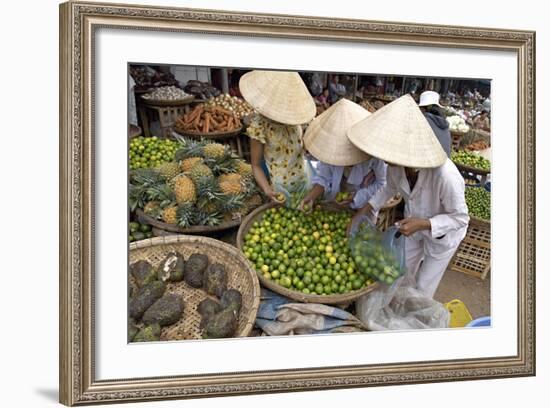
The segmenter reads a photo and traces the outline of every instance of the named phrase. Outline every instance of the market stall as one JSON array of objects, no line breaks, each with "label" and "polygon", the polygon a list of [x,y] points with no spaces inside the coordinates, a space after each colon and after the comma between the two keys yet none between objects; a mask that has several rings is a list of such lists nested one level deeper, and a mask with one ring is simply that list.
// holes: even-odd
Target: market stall
[{"label": "market stall", "polygon": [[[384,161],[362,151],[347,137],[347,130],[355,123],[377,113],[380,118],[406,84],[405,79],[396,77],[373,90],[365,86],[360,96],[357,92],[361,77],[349,75],[342,81],[356,92],[349,98],[358,100],[358,104],[346,100],[321,111],[302,108],[309,120],[284,125],[273,119],[266,106],[278,99],[268,92],[253,89],[255,98],[235,84],[227,70],[217,73],[227,75],[224,92],[210,82],[190,80],[184,86],[166,75],[156,82],[139,70],[135,74],[145,76],[137,87],[140,124],[129,129],[129,228],[130,254],[129,298],[130,306],[129,341],[169,340],[326,332],[326,325],[332,325],[328,332],[374,330],[377,326],[370,321],[374,297],[392,287],[406,272],[403,251],[405,237],[397,232],[406,211],[404,198],[399,190],[388,197],[369,221],[355,217],[368,200],[360,203],[358,191],[373,184],[376,165],[365,166],[367,162]],[[472,129],[463,110],[452,108],[447,111],[452,141],[452,160],[466,181],[465,199],[470,216],[467,232],[448,266],[451,270],[486,279],[490,271],[490,137]],[[266,128],[269,132],[280,131],[288,137],[301,136],[295,148],[305,150],[295,154],[281,140],[269,147],[282,154],[264,156],[262,172],[276,195],[270,196],[258,180],[258,171],[251,159],[251,139],[264,140]],[[448,315],[445,306],[426,296],[425,303],[418,303],[433,315],[429,317],[416,314],[418,310],[407,310],[417,327],[448,327]],[[284,180],[299,168],[308,168],[307,182],[297,190],[275,181],[275,175],[269,165],[279,161],[284,167],[279,180]],[[277,108],[290,118],[300,110],[286,100],[292,92],[287,89]],[[338,180],[338,189],[319,182],[319,173],[331,167],[329,180]],[[205,275],[211,271],[222,284],[219,289],[209,287]],[[316,181],[324,186],[324,193],[307,201]],[[158,122],[161,134],[152,137],[152,121]],[[397,328],[404,317],[395,315],[395,322],[384,328]],[[259,112],[264,115],[262,128],[253,120]],[[197,277],[185,268],[197,264]],[[411,293],[404,291],[396,294],[407,300]],[[335,119],[342,105],[349,109]],[[414,115],[418,115],[416,103],[411,98]],[[238,306],[226,298],[238,297]],[[339,177],[348,184],[342,191]],[[321,166],[308,166],[311,159]],[[290,327],[286,318],[298,323]],[[338,177],[333,172],[342,167]]]}]

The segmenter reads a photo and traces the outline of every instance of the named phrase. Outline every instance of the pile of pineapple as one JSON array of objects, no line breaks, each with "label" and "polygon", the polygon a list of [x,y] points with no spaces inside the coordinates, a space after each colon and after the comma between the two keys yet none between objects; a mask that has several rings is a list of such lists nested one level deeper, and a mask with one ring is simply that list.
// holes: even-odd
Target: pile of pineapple
[{"label": "pile of pineapple", "polygon": [[158,220],[184,228],[197,225],[206,226],[215,226],[222,223],[240,219],[262,203],[262,198],[254,182],[251,165],[236,157],[228,146],[206,140],[199,141],[178,137],[179,147],[175,154],[175,161],[164,163],[155,168],[134,170],[130,172],[129,201],[131,210],[142,209],[144,213]]}]

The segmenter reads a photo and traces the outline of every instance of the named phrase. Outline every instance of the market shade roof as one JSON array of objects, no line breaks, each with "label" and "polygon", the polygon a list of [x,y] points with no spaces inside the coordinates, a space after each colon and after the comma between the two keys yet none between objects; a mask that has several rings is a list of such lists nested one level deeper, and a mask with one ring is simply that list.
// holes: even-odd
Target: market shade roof
[{"label": "market shade roof", "polygon": [[360,149],[368,154],[392,164],[415,168],[433,168],[441,166],[446,161],[447,157],[432,129],[412,97],[407,94],[388,104],[352,127],[347,134],[351,142]]},{"label": "market shade roof", "polygon": [[370,157],[352,144],[346,134],[347,130],[352,126],[370,115],[368,111],[357,104],[346,99],[341,99],[321,114],[310,123],[305,133],[304,139],[305,147],[315,158],[331,165],[344,166],[354,165],[368,160]]},{"label": "market shade roof", "polygon": [[262,71],[257,70],[246,73],[242,76],[239,82],[240,91],[246,101],[252,105],[259,113],[274,121],[289,125],[298,125],[306,123],[310,121],[315,117],[316,111],[316,107],[314,101],[301,77],[295,72],[271,71]]}]

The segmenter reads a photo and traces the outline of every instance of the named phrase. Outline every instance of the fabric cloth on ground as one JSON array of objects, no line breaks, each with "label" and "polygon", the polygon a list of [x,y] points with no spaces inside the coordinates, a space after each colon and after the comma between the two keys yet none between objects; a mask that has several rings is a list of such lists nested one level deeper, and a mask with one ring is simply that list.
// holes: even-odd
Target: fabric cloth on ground
[{"label": "fabric cloth on ground", "polygon": [[357,318],[351,314],[341,309],[327,305],[312,303],[297,303],[292,300],[268,290],[262,288],[261,293],[261,300],[256,319],[256,326],[269,335],[289,335],[330,333],[364,331],[364,324]]}]

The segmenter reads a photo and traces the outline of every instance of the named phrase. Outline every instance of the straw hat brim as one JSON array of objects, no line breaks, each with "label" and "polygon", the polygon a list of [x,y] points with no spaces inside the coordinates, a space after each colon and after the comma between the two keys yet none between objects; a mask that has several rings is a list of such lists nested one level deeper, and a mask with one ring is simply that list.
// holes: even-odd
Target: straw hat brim
[{"label": "straw hat brim", "polygon": [[370,115],[368,111],[357,104],[346,99],[341,99],[316,118],[309,124],[304,136],[304,143],[306,148],[314,157],[323,162],[331,165],[340,166],[351,166],[369,160],[370,156],[363,152],[350,142],[347,136],[347,130],[352,126]]},{"label": "straw hat brim", "polygon": [[365,119],[351,127],[347,133],[349,140],[362,151],[368,154],[392,164],[414,168],[433,168],[441,166],[445,163],[447,156],[429,124],[412,97],[407,94],[380,109]]},{"label": "straw hat brim", "polygon": [[270,71],[260,71],[256,70],[247,73],[242,76],[239,82],[240,91],[245,100],[255,109],[261,114],[276,122],[289,125],[301,125],[309,122],[315,117],[316,109],[315,103],[304,82],[296,72]]}]

